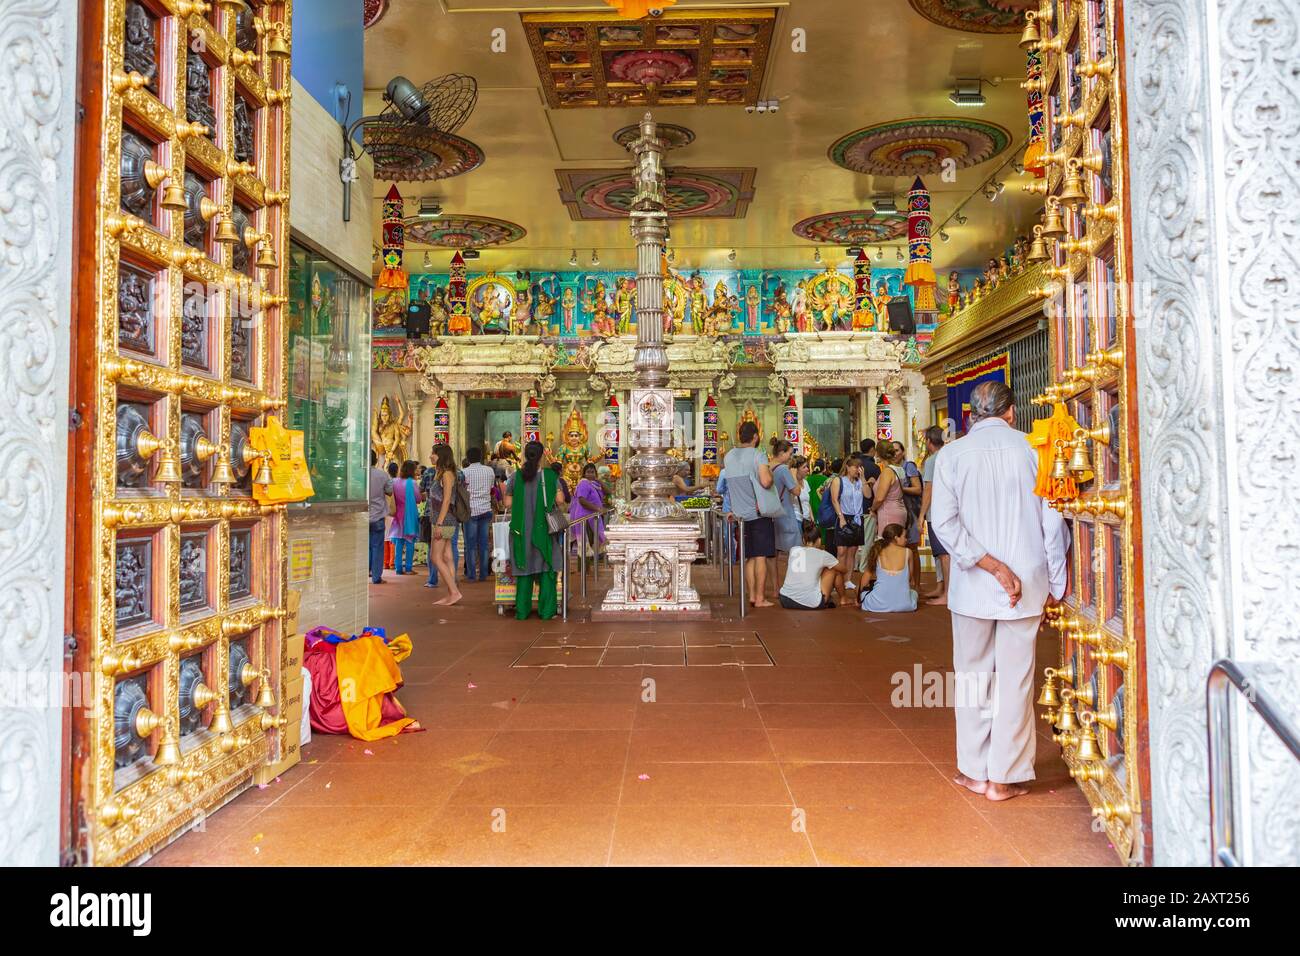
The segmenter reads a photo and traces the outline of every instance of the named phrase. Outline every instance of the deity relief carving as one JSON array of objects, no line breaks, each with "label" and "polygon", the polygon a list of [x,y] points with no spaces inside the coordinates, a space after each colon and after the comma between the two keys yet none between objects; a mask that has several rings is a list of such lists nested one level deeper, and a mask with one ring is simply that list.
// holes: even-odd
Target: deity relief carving
[{"label": "deity relief carving", "polygon": [[629,600],[641,602],[650,601],[662,601],[667,602],[673,600],[675,577],[675,563],[657,550],[647,550],[633,562],[628,572],[629,584]]},{"label": "deity relief carving", "polygon": [[188,121],[202,124],[207,127],[211,135],[215,135],[216,123],[214,109],[211,102],[211,81],[210,68],[200,53],[191,52],[186,61],[186,115]]}]

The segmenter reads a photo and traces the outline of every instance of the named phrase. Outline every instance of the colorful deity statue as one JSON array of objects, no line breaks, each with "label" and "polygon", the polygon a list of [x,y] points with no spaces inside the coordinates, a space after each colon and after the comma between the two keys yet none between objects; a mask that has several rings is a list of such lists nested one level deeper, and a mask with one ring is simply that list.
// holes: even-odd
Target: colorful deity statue
[{"label": "colorful deity statue", "polygon": [[701,334],[705,331],[706,315],[708,311],[707,297],[702,276],[696,271],[689,280],[689,299],[692,327],[695,334]]},{"label": "colorful deity statue", "polygon": [[398,411],[394,417],[389,399],[386,395],[381,401],[371,428],[372,447],[378,457],[380,467],[386,467],[389,462],[403,463],[408,457],[408,440],[412,432],[412,412],[405,407],[400,396],[397,399]]},{"label": "colorful deity statue", "polygon": [[806,332],[811,331],[811,320],[809,310],[808,292],[805,280],[798,280],[792,303],[792,313],[795,329],[799,332]]},{"label": "colorful deity statue", "polygon": [[636,305],[636,288],[634,279],[630,277],[618,277],[617,282],[617,290],[615,296],[615,310],[618,316],[618,323],[617,330],[619,334],[628,334],[631,330],[631,325]]},{"label": "colorful deity statue", "polygon": [[663,319],[665,335],[683,331],[687,301],[689,294],[687,283],[680,274],[670,268],[665,269],[664,282],[665,305]]},{"label": "colorful deity statue", "polygon": [[509,302],[503,290],[495,285],[488,283],[481,288],[475,297],[474,306],[482,333],[505,332],[509,331]]},{"label": "colorful deity statue", "polygon": [[878,327],[880,324],[870,305],[869,297],[864,303],[867,307],[860,310],[854,309],[855,303],[852,297],[848,297],[848,307],[852,315],[851,326],[854,331],[865,331]]},{"label": "colorful deity statue", "polygon": [[597,279],[593,290],[590,294],[584,295],[583,304],[592,314],[592,334],[598,337],[605,338],[614,337],[617,333],[613,317],[610,312],[610,306],[604,281]]},{"label": "colorful deity statue", "polygon": [[743,413],[737,426],[738,433],[742,425],[746,422],[752,422],[758,430],[759,448],[763,447],[763,432],[760,419],[752,405],[748,405]]},{"label": "colorful deity statue", "polygon": [[[841,287],[835,296],[836,304],[836,317],[837,327],[844,329],[854,328],[854,311],[855,301],[848,289]],[[869,327],[869,323],[863,322],[863,328]]]},{"label": "colorful deity statue", "polygon": [[761,302],[759,290],[756,285],[751,284],[746,291],[745,298],[745,332],[751,334],[756,334],[760,331],[761,321]]},{"label": "colorful deity statue", "polygon": [[531,290],[527,284],[515,294],[515,309],[510,324],[513,334],[520,335],[527,334],[533,317],[533,299]]},{"label": "colorful deity statue", "polygon": [[947,295],[949,313],[952,314],[959,310],[962,291],[959,275],[957,271],[951,271],[948,280],[948,297]]},{"label": "colorful deity statue", "polygon": [[730,294],[727,286],[724,280],[719,280],[715,286],[713,303],[707,310],[705,322],[705,334],[714,337],[731,331],[733,324],[736,301]]},{"label": "colorful deity statue", "polygon": [[534,308],[534,320],[537,326],[539,335],[547,335],[550,331],[550,320],[555,311],[555,299],[546,293],[539,284],[535,290],[536,300]]},{"label": "colorful deity statue", "polygon": [[400,328],[404,325],[407,300],[406,291],[394,289],[382,296],[376,295],[374,313],[374,327],[383,329]]},{"label": "colorful deity statue", "polygon": [[561,313],[562,321],[561,326],[563,335],[571,336],[576,334],[576,323],[578,302],[576,291],[571,286],[564,289],[561,298]]},{"label": "colorful deity statue", "polygon": [[877,315],[883,323],[888,315],[888,303],[892,301],[892,297],[888,292],[886,284],[882,281],[877,284],[876,292],[873,303]]},{"label": "colorful deity statue", "polygon": [[785,283],[779,279],[777,286],[774,292],[772,304],[776,331],[783,334],[792,328],[792,307],[787,298]]},{"label": "colorful deity statue", "polygon": [[562,463],[562,474],[571,489],[575,489],[581,480],[584,467],[592,460],[589,453],[587,424],[574,405],[563,426],[559,449],[555,456]]}]

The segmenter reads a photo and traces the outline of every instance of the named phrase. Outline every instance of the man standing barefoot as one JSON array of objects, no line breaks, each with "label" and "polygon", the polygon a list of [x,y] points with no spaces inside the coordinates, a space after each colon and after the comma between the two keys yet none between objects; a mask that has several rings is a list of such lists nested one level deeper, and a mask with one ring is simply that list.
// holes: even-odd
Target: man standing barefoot
[{"label": "man standing barefoot", "polygon": [[952,557],[948,602],[951,613],[956,677],[957,783],[996,802],[1028,793],[1025,784],[1034,779],[1035,740],[1033,702],[1035,643],[1044,603],[1062,598],[1067,580],[1065,524],[1060,514],[1034,494],[1037,459],[1024,434],[1014,430],[1015,410],[1012,391],[1000,382],[978,384],[971,396],[971,426],[966,436],[947,446],[935,462],[931,523]]}]

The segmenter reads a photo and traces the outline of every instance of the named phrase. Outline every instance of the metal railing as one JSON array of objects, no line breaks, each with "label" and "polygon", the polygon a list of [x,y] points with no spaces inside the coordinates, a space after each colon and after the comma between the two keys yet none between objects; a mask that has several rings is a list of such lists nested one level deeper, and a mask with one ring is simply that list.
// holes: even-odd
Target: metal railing
[{"label": "metal railing", "polygon": [[[744,545],[743,522],[733,514],[724,514],[721,509],[715,507],[712,512],[713,534],[714,541],[713,550],[718,559],[720,579],[726,581],[728,597],[735,596],[737,588],[735,582],[735,568],[739,564],[739,614],[742,619],[747,616],[747,600],[744,567],[746,559]],[[734,533],[738,547],[738,559],[731,543],[731,538]]]},{"label": "metal railing", "polygon": [[1232,736],[1232,699],[1228,691],[1235,688],[1296,759],[1300,759],[1300,732],[1286,715],[1279,710],[1272,698],[1259,682],[1251,679],[1251,669],[1230,659],[1221,659],[1212,664],[1206,684],[1209,794],[1210,804],[1212,866],[1238,866],[1235,797],[1232,789],[1233,767]]},{"label": "metal railing", "polygon": [[[563,534],[562,582],[561,586],[562,620],[567,622],[570,587],[570,575],[569,571],[570,559],[569,550],[570,542],[576,541],[579,546],[580,581],[581,597],[585,600],[587,596],[587,549],[591,546],[586,539],[586,524],[594,518],[603,518],[613,514],[614,509],[610,508],[602,511],[592,513],[573,520]],[[598,549],[593,555],[592,566],[593,576],[598,582],[600,553]],[[608,568],[608,556],[606,552],[605,559]]]}]

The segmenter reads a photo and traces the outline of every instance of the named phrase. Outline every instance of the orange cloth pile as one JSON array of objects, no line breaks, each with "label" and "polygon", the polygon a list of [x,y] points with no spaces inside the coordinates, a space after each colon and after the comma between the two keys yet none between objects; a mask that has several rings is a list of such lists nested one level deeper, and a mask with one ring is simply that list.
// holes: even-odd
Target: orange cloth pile
[{"label": "orange cloth pile", "polygon": [[1055,403],[1050,418],[1035,420],[1029,439],[1030,444],[1037,449],[1039,460],[1035,493],[1048,500],[1075,500],[1078,496],[1078,482],[1091,480],[1092,472],[1077,476],[1072,473],[1063,479],[1053,479],[1052,472],[1057,451],[1056,444],[1057,440],[1066,442],[1065,455],[1072,453],[1069,445],[1074,439],[1075,430],[1081,426],[1069,413],[1063,403]]},{"label": "orange cloth pile", "polygon": [[400,635],[387,644],[378,635],[366,634],[354,640],[338,644],[335,653],[335,658],[341,706],[351,735],[359,739],[371,741],[396,735],[415,723],[413,718],[405,717],[381,724],[385,699],[400,708],[395,696],[389,697],[403,683],[397,663],[411,654],[411,643],[408,635]]}]

